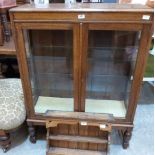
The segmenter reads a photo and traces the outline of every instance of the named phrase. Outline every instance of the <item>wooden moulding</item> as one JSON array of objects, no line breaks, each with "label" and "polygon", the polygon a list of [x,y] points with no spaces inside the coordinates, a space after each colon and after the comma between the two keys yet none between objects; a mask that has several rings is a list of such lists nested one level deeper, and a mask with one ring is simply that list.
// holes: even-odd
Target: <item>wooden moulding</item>
[{"label": "wooden moulding", "polygon": [[111,132],[112,128],[111,124],[107,123],[98,123],[83,121],[69,120],[56,120],[52,121],[46,121],[46,128],[49,128],[56,127],[61,124],[73,125],[88,126],[99,127],[101,131],[106,131]]},{"label": "wooden moulding", "polygon": [[76,120],[80,121],[85,120],[89,121],[93,121],[108,122],[106,121],[110,122],[113,122],[115,120],[112,114],[102,114],[94,113],[78,112],[68,112],[52,111],[47,111],[45,115],[47,117],[49,117],[55,119],[63,119],[63,120],[65,119]]},{"label": "wooden moulding", "polygon": [[[107,4],[103,3],[97,4],[91,4],[84,3],[79,6],[80,5],[74,5],[70,7],[66,7],[65,4],[55,3],[51,4],[50,4],[48,8],[44,9],[40,9],[36,8],[32,5],[25,4],[25,5],[15,8],[11,9],[10,12],[14,17],[14,22],[20,22],[21,19],[24,23],[29,22],[31,22],[35,20],[35,22],[44,22],[42,23],[49,22],[65,22],[67,21],[72,22],[70,21],[79,22],[94,22],[106,22],[119,23],[117,22],[126,23],[150,23],[153,16],[153,9],[150,8],[146,6],[140,5],[136,5],[132,8],[130,4],[121,4],[123,5],[117,4]],[[145,14],[150,16],[150,20],[145,20],[141,17]],[[78,14],[82,12],[85,16],[85,18],[81,19],[78,18]],[[39,12],[39,17],[38,15]]]},{"label": "wooden moulding", "polygon": [[[87,12],[83,14],[85,14],[86,18],[82,20],[83,24],[85,22],[87,23],[88,21],[93,23],[98,22],[110,23],[119,23],[117,22],[124,23],[141,23],[141,22],[145,23],[149,23],[152,21],[150,20],[144,20],[142,19],[143,13],[128,13],[116,12],[114,16],[113,13],[110,12],[105,14],[106,13],[96,13],[98,12],[92,13],[91,12],[89,13]],[[71,12],[65,12],[60,13],[61,12],[55,13],[45,12],[41,14],[40,15],[39,17],[37,16],[38,12],[28,12],[25,16],[25,13],[23,12],[18,12],[14,13],[15,18],[14,21],[16,22],[20,22],[18,21],[22,20],[25,22],[30,22],[33,20],[35,20],[37,22],[67,22],[65,21],[74,22],[79,22],[80,20],[76,17],[78,17],[78,13],[74,12],[70,13]],[[151,13],[146,13],[147,16],[148,14],[151,18],[150,19],[153,17]],[[62,14],[62,13],[63,13],[63,17]]]}]

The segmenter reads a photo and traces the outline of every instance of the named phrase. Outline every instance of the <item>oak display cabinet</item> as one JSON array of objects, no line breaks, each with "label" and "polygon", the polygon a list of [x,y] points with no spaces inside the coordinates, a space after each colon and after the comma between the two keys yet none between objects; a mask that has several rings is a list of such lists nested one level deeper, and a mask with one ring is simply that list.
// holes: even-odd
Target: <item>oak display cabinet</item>
[{"label": "oak display cabinet", "polygon": [[[123,147],[127,149],[132,133],[134,117],[141,84],[148,54],[153,28],[153,9],[146,6],[129,4],[83,4],[82,3],[69,5],[63,4],[50,4],[49,8],[36,9],[33,5],[28,4],[15,8],[11,9],[10,14],[12,25],[14,29],[18,59],[23,87],[27,112],[27,120],[29,127],[31,141],[35,143],[35,126],[40,125],[44,125],[49,121],[84,121],[85,125],[94,123],[93,134],[97,131],[96,127],[101,127],[102,124],[110,125],[112,129],[118,129],[123,139]],[[71,129],[65,124],[56,130],[63,130],[69,135]],[[81,128],[79,123],[76,128],[78,128],[76,135],[80,135]],[[91,124],[84,133],[85,136],[89,135]]]}]

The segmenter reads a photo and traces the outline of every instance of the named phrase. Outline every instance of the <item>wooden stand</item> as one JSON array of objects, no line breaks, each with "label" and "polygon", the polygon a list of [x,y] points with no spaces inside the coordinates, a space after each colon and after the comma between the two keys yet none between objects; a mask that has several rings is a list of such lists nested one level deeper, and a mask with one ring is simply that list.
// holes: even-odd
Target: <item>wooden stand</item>
[{"label": "wooden stand", "polygon": [[[47,155],[61,154],[66,155],[77,154],[87,154],[91,151],[89,150],[97,151],[101,151],[106,154],[107,154],[109,149],[110,139],[111,125],[109,124],[101,124],[92,122],[80,121],[71,121],[65,120],[67,121],[58,120],[54,120],[56,121],[48,121],[46,122],[47,132]],[[63,152],[61,148],[66,148]]]}]

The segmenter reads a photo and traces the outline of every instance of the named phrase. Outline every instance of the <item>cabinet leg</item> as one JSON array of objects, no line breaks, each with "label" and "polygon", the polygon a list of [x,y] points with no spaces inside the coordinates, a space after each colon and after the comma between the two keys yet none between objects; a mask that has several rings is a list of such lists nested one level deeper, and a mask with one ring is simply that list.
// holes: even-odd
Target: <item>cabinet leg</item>
[{"label": "cabinet leg", "polygon": [[31,143],[36,143],[36,136],[35,127],[33,126],[29,126],[29,135],[30,135],[29,139]]},{"label": "cabinet leg", "polygon": [[125,131],[123,135],[123,148],[126,149],[128,148],[130,139],[131,139],[132,135],[132,129],[129,129],[125,130]]},{"label": "cabinet leg", "polygon": [[[10,134],[8,133],[2,132],[1,130],[0,135],[0,143],[2,147],[2,149],[4,153],[8,151],[10,149],[11,145]],[[2,135],[2,133],[3,133],[3,134]]]},{"label": "cabinet leg", "polygon": [[110,141],[111,137],[110,139],[110,134],[108,134],[108,138],[107,151],[107,155],[110,155],[110,143],[111,139]]}]

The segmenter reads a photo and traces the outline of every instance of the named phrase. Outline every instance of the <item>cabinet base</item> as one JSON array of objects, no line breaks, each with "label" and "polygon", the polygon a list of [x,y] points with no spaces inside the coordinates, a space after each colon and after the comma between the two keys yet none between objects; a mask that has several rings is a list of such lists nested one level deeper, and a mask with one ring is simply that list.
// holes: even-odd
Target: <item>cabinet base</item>
[{"label": "cabinet base", "polygon": [[[124,149],[127,149],[129,145],[129,142],[131,138],[133,126],[131,123],[118,123],[117,121],[113,123],[111,123],[111,125],[113,129],[117,129],[118,130],[120,134],[120,138],[122,139],[122,145]],[[32,143],[36,143],[36,135],[35,126],[46,126],[46,124],[47,120],[45,119],[41,119],[37,118],[39,119],[27,119],[27,121],[29,128],[30,140]],[[63,128],[64,130],[67,128]],[[73,131],[72,129],[71,131]]]}]

